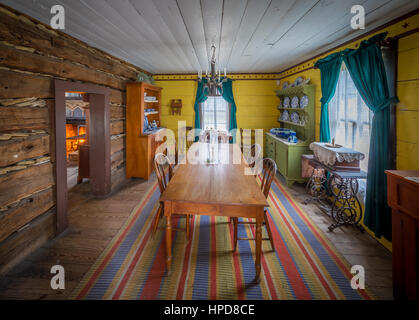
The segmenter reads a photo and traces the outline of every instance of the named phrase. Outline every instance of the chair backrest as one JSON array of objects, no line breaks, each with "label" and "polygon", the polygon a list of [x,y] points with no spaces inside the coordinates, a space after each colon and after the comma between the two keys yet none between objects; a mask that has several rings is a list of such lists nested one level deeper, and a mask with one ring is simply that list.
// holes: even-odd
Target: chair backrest
[{"label": "chair backrest", "polygon": [[190,126],[187,126],[186,129],[186,148],[189,149],[190,147],[194,142],[195,141],[190,141],[187,139],[188,135],[188,133],[194,128]]},{"label": "chair backrest", "polygon": [[[157,153],[159,154],[156,154],[154,160],[154,164],[155,170],[159,185],[160,190],[161,194],[166,188],[169,182],[173,175],[173,168],[167,156],[161,153]],[[169,171],[169,177],[166,176],[167,168]]]},{"label": "chair backrest", "polygon": [[264,194],[267,199],[268,197],[272,182],[276,173],[277,169],[276,163],[270,158],[265,158],[264,160],[263,158],[262,178],[261,189]]},{"label": "chair backrest", "polygon": [[218,133],[219,138],[219,142],[222,143],[229,143],[229,138],[230,138],[227,132],[222,131]]},{"label": "chair backrest", "polygon": [[203,143],[209,142],[209,133],[206,129],[204,132],[203,130],[199,136],[199,142],[205,142]]},{"label": "chair backrest", "polygon": [[[240,144],[242,152],[246,152],[245,151],[249,145],[249,137],[250,139],[250,145],[255,142],[255,130],[253,129],[246,129],[240,128]],[[246,146],[245,144],[246,142]]]},{"label": "chair backrest", "polygon": [[261,152],[261,146],[258,144],[254,144],[252,145],[251,145],[250,149],[248,149],[245,155],[245,159],[246,161],[249,165],[249,167],[254,167],[259,156],[260,156]]}]

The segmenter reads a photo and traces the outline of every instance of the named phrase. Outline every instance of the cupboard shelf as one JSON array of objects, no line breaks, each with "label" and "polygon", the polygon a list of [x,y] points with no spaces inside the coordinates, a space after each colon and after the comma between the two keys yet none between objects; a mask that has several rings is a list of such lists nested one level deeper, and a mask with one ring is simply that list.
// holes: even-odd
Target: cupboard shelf
[{"label": "cupboard shelf", "polygon": [[[153,170],[153,165],[155,153],[158,146],[163,142],[163,138],[166,133],[164,128],[160,128],[150,131],[145,130],[144,123],[145,118],[152,115],[152,119],[161,123],[160,119],[161,103],[161,92],[162,88],[143,82],[127,83],[127,109],[126,124],[127,128],[126,141],[126,174],[127,178],[135,177],[139,178],[148,179]],[[144,93],[147,93],[147,95],[156,97],[156,100],[148,101],[144,100]],[[145,109],[153,109],[156,111],[150,112],[145,112]]]}]

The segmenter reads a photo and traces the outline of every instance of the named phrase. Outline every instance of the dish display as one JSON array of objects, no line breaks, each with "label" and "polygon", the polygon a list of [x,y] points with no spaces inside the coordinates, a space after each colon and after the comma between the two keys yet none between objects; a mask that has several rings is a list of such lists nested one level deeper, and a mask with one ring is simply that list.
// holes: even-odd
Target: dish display
[{"label": "dish display", "polygon": [[295,123],[299,123],[300,120],[299,115],[297,112],[292,112],[291,114],[291,118],[290,116],[292,122]]},{"label": "dish display", "polygon": [[298,86],[302,84],[304,80],[302,77],[297,77],[299,78],[296,78],[294,82],[294,86]]},{"label": "dish display", "polygon": [[289,121],[290,117],[289,112],[286,110],[285,110],[281,113],[280,118],[281,120],[285,121]]},{"label": "dish display", "polygon": [[289,108],[290,104],[290,98],[288,97],[284,97],[283,103],[283,107],[285,108]]},{"label": "dish display", "polygon": [[282,89],[284,89],[288,88],[289,84],[286,80],[282,85]]},{"label": "dish display", "polygon": [[304,109],[309,103],[309,99],[307,95],[303,95],[305,96],[301,97],[299,106],[300,106],[301,109]]},{"label": "dish display", "polygon": [[291,101],[291,107],[294,108],[298,108],[299,104],[299,98],[296,96],[294,96]]}]

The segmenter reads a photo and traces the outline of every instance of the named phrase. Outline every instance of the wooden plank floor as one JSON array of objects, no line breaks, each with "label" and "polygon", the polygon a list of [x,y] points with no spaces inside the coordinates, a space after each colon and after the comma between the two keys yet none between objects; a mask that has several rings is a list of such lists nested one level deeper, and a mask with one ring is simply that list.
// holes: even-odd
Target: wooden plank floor
[{"label": "wooden plank floor", "polygon": [[[151,184],[155,178],[153,174],[149,181],[139,180],[132,180],[118,192],[103,200],[95,199],[88,194],[88,184],[77,185],[70,193],[69,228],[66,232],[35,252],[0,281],[0,299],[65,299],[72,291],[118,231]],[[366,233],[360,233],[357,229],[352,227],[336,229],[330,233],[327,228],[332,223],[332,219],[319,210],[315,204],[303,205],[302,203],[307,197],[303,185],[294,184],[289,190],[314,222],[352,265],[359,264],[365,266],[366,278],[366,283],[379,299],[392,299],[392,274],[391,253]],[[50,285],[50,267],[58,263],[65,267],[66,275],[66,290],[51,290]]]},{"label": "wooden plank floor", "polygon": [[[39,249],[31,255],[0,280],[0,299],[65,299],[72,291],[119,230],[133,209],[138,203],[155,179],[153,175],[148,182],[138,178],[131,180],[123,188],[106,199],[94,199],[89,192],[89,184],[85,183],[76,186],[69,192],[69,227],[67,231]],[[50,270],[52,265],[61,264],[65,269],[65,290],[52,290],[50,286],[51,277]]]}]

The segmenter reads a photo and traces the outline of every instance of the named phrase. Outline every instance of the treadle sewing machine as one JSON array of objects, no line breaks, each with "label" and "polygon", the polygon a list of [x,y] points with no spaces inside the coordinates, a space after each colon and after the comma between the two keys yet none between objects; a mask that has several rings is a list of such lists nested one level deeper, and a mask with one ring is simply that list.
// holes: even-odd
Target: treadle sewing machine
[{"label": "treadle sewing machine", "polygon": [[310,148],[315,155],[302,155],[302,161],[309,164],[311,168],[310,178],[306,186],[307,190],[311,197],[304,202],[307,203],[313,200],[318,200],[331,199],[332,203],[329,214],[336,221],[328,227],[330,231],[342,225],[355,225],[362,231],[364,231],[363,227],[359,224],[362,218],[363,210],[360,201],[358,197],[359,185],[358,179],[366,179],[368,174],[360,169],[360,161],[366,158],[364,154],[354,150],[337,145],[333,143],[331,144],[315,142],[310,144]]}]

